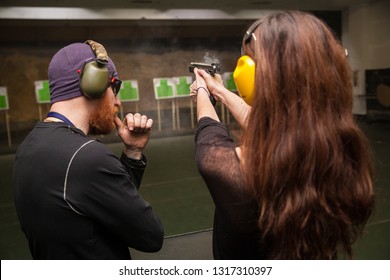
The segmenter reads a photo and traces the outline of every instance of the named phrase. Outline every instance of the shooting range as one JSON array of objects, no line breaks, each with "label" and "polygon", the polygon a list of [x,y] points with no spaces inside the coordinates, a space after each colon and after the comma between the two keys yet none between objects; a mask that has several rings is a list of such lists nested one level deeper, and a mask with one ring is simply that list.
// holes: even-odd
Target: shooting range
[{"label": "shooting range", "polygon": [[[124,108],[126,108],[126,111],[131,112],[131,111],[138,112],[139,93],[138,81],[136,80],[123,80],[122,83],[120,91],[118,95],[122,105],[120,108],[120,118],[123,119],[124,117]],[[128,104],[134,104],[136,105],[132,108],[128,108]]]},{"label": "shooting range", "polygon": [[7,134],[8,146],[9,147],[11,146],[12,142],[11,136],[11,132],[9,116],[8,112],[9,108],[8,102],[7,89],[6,87],[0,87],[0,111],[4,112],[5,121]]},{"label": "shooting range", "polygon": [[[158,253],[143,253],[132,250],[132,257],[137,260],[167,260],[178,259],[211,260],[214,204],[203,180],[196,169],[194,157],[194,132],[197,124],[195,103],[189,93],[189,87],[195,76],[189,72],[189,63],[219,61],[220,73],[225,86],[233,92],[237,92],[233,77],[233,72],[241,52],[242,37],[254,20],[272,10],[279,9],[275,2],[283,2],[284,7],[296,6],[313,13],[325,21],[348,49],[354,88],[353,112],[372,146],[376,160],[377,210],[368,223],[366,236],[356,244],[356,260],[390,260],[390,98],[390,54],[389,50],[390,6],[388,0],[372,1],[242,1],[122,1],[102,4],[103,1],[43,1],[46,5],[31,7],[31,2],[3,0],[0,5],[0,53],[2,57],[0,72],[0,196],[0,256],[2,260],[31,260],[26,239],[19,225],[14,206],[12,175],[16,149],[38,121],[43,120],[50,109],[50,94],[47,72],[51,58],[58,50],[68,44],[92,39],[104,45],[113,61],[123,82],[118,96],[122,105],[118,114],[122,119],[128,113],[140,112],[152,118],[154,122],[151,138],[145,151],[149,162],[139,191],[160,216],[165,229],[164,248]],[[237,122],[225,107],[218,102],[215,108],[220,119],[228,128],[233,138],[239,140],[242,132]],[[114,132],[97,138],[118,155],[124,149]]]}]

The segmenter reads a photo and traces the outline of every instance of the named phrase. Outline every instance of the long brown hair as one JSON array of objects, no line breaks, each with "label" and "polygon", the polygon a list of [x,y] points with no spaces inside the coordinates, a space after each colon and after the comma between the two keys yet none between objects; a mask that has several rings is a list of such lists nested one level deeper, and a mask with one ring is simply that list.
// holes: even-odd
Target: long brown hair
[{"label": "long brown hair", "polygon": [[374,207],[373,174],[373,163],[366,138],[355,122],[352,112],[352,89],[350,71],[344,49],[331,31],[322,21],[310,14],[296,11],[274,13],[263,18],[253,24],[255,39],[243,43],[244,51],[256,61],[255,98],[243,140],[244,164],[248,185],[258,201],[260,207],[258,224],[264,239],[272,241],[271,258],[278,259],[332,259],[337,257],[339,252],[346,253],[346,257],[352,258],[352,245],[360,235]]}]

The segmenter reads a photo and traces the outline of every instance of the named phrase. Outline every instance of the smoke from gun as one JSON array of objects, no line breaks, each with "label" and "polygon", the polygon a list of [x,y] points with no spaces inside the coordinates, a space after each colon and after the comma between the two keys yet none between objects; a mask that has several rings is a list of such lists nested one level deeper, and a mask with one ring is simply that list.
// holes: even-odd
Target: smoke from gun
[{"label": "smoke from gun", "polygon": [[207,64],[218,64],[220,63],[219,60],[215,57],[211,55],[207,52],[206,52],[203,58],[203,62]]},{"label": "smoke from gun", "polygon": [[214,76],[218,71],[219,73],[220,69],[219,60],[208,53],[206,52],[205,56],[203,58],[203,62],[191,62],[189,66],[189,72],[192,73],[194,72],[194,68],[202,69],[206,71],[211,75]]}]

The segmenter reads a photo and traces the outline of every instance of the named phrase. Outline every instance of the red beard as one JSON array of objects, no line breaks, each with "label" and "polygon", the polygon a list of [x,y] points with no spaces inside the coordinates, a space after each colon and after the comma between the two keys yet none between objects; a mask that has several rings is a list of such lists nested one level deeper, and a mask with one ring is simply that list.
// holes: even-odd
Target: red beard
[{"label": "red beard", "polygon": [[89,133],[94,135],[107,134],[111,133],[115,128],[114,118],[118,110],[116,106],[112,107],[109,106],[110,102],[106,99],[107,94],[106,96],[98,100],[98,103],[95,111],[91,114],[90,119],[90,128]]}]

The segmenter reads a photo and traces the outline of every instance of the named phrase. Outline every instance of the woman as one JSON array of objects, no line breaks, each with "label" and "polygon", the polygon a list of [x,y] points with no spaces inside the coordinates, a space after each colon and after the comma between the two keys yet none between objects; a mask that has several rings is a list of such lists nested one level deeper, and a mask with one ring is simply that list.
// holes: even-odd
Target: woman
[{"label": "woman", "polygon": [[[216,207],[214,223],[213,244],[214,257],[218,259],[333,259],[340,257],[352,258],[352,245],[360,235],[374,207],[373,166],[371,155],[366,139],[354,120],[352,113],[352,86],[345,50],[324,23],[310,14],[296,11],[271,13],[255,22],[249,29],[243,40],[242,49],[244,56],[240,58],[234,76],[239,92],[251,106],[245,103],[242,98],[229,91],[219,82],[203,70],[195,69],[196,81],[190,86],[197,103],[198,125],[195,136],[197,166],[209,189]],[[215,111],[209,100],[210,94],[223,103],[231,112],[244,130],[239,148],[232,140],[225,126],[221,124]]]}]

